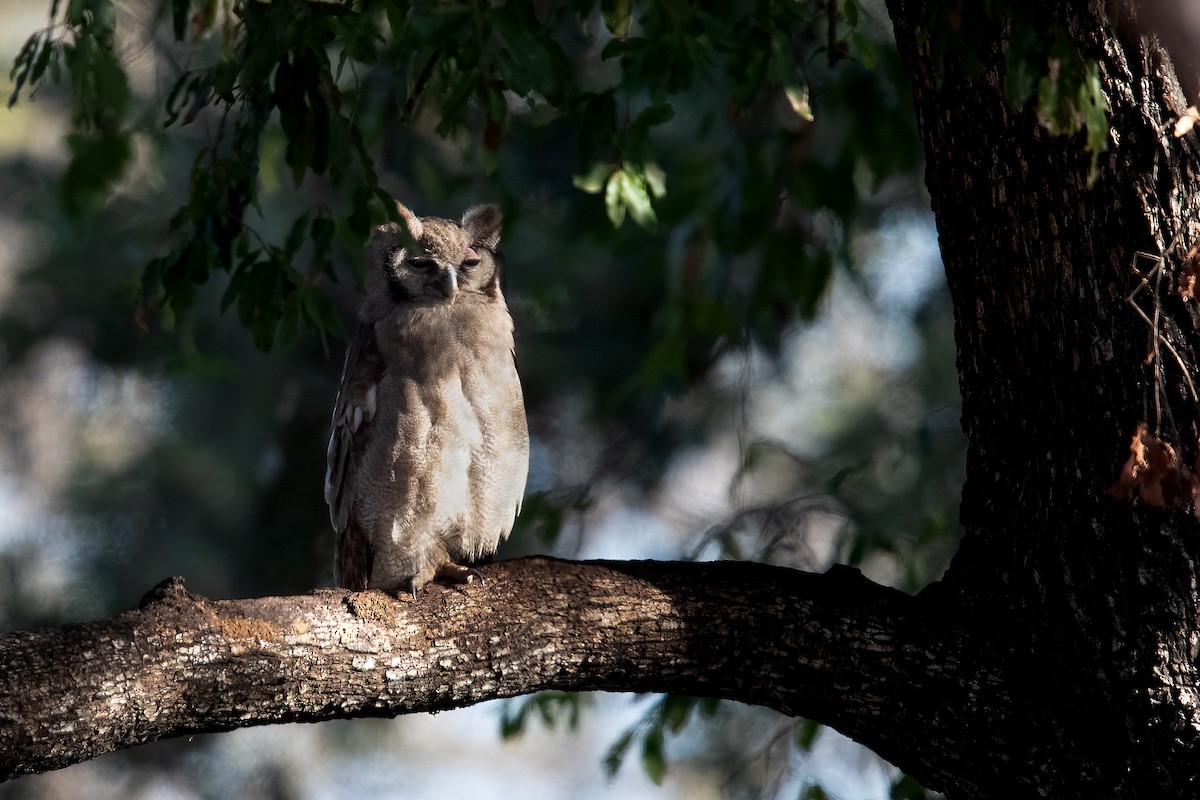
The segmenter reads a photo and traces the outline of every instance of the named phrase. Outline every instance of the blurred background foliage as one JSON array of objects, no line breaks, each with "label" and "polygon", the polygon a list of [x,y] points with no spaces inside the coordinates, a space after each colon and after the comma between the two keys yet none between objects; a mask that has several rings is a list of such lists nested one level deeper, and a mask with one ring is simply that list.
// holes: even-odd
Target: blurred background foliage
[{"label": "blurred background foliage", "polygon": [[[836,560],[862,567],[870,577],[914,592],[941,573],[955,545],[965,440],[960,431],[952,333],[910,99],[881,3],[691,2],[249,2],[222,0],[9,0],[0,14],[0,49],[13,66],[0,144],[0,464],[0,626],[11,630],[124,611],[161,578],[183,574],[192,590],[215,598],[298,593],[331,583],[332,538],[320,492],[328,419],[362,276],[362,246],[397,198],[424,215],[456,216],[472,202],[497,202],[506,214],[502,247],[534,444],[527,507],[501,558],[542,551],[570,557],[749,558],[820,571]],[[462,747],[464,724],[487,728],[469,746],[527,763],[520,796],[562,796],[549,776],[596,769],[594,796],[921,797],[912,782],[818,726],[756,709],[682,698],[603,698],[545,693],[487,710],[458,712],[440,735]],[[252,731],[156,745],[0,788],[0,797],[52,796],[63,780],[119,787],[118,795],[315,797],[381,793],[358,770],[394,759],[409,769],[407,795],[421,796],[414,733],[433,723],[405,718]],[[455,787],[486,762],[477,757],[434,773]],[[232,763],[233,742],[251,743],[220,777],[198,764]],[[489,784],[475,794],[505,796],[513,790]]]}]

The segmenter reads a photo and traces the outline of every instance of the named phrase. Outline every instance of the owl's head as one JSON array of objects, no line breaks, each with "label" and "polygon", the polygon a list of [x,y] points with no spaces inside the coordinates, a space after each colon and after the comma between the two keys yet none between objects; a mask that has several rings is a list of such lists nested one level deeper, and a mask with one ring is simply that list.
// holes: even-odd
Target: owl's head
[{"label": "owl's head", "polygon": [[427,302],[455,302],[459,297],[474,296],[489,300],[499,297],[500,291],[496,251],[500,236],[501,214],[496,205],[475,205],[465,212],[460,223],[436,217],[419,218],[403,205],[396,203],[403,226],[393,222],[377,228],[371,246],[372,260],[382,272],[383,286],[392,303]]}]

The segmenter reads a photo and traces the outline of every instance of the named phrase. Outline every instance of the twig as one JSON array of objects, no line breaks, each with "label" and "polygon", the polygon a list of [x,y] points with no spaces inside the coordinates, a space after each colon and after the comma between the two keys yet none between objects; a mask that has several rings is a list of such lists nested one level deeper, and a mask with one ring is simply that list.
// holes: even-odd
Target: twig
[{"label": "twig", "polygon": [[[1160,294],[1162,273],[1165,261],[1164,257],[1138,251],[1135,255],[1134,273],[1140,277],[1139,285],[1127,296],[1126,301],[1151,328],[1155,381],[1156,433],[1160,429],[1162,409],[1160,393],[1166,390],[1161,367],[1159,344],[1165,346],[1175,360],[1187,385],[1194,403],[1200,405],[1200,399],[1193,381],[1179,353],[1160,331],[1161,313],[1161,303],[1158,299]],[[1154,318],[1152,319],[1137,305],[1136,298],[1143,288],[1150,288],[1149,280],[1152,276],[1155,280],[1154,293]],[[1148,272],[1143,274],[1136,268],[1136,261],[1139,257],[1151,260],[1156,265]]]}]

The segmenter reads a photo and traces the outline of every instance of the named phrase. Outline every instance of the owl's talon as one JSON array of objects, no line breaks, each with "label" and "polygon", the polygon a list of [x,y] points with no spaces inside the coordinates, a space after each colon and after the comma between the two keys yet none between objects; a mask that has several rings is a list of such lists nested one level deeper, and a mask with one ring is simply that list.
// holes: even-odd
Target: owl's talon
[{"label": "owl's talon", "polygon": [[480,585],[485,585],[484,577],[478,570],[456,564],[452,562],[444,562],[436,567],[435,577],[457,583],[470,584],[477,579]]}]

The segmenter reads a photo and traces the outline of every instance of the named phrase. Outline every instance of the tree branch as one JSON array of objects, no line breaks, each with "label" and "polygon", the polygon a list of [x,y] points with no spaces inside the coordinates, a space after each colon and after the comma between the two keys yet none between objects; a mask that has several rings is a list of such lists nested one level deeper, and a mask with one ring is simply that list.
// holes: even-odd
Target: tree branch
[{"label": "tree branch", "polygon": [[167,737],[264,724],[441,710],[548,689],[667,692],[734,699],[828,722],[895,760],[928,762],[943,750],[926,744],[918,756],[902,731],[918,724],[943,732],[988,693],[979,687],[999,684],[977,668],[965,682],[952,667],[965,662],[946,650],[962,644],[921,612],[922,601],[873,583],[847,567],[818,575],[750,563],[572,562],[530,557],[486,567],[487,585],[431,586],[415,602],[374,592],[319,590],[304,596],[215,601],[186,592],[179,577],[162,582],[134,611],[94,622],[0,636],[0,779],[58,768],[114,750]]}]

